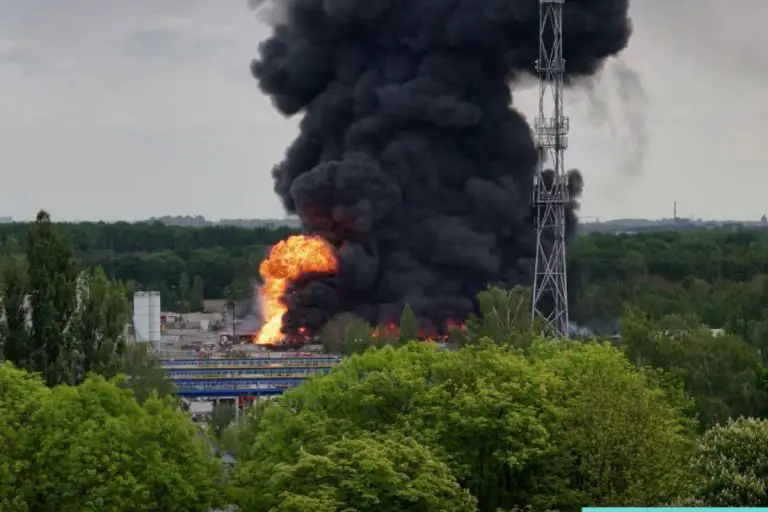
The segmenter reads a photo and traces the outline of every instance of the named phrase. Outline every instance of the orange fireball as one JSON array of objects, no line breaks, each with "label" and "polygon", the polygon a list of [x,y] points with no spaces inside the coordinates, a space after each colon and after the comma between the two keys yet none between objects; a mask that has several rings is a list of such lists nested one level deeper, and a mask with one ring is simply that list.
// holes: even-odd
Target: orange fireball
[{"label": "orange fireball", "polygon": [[296,235],[283,240],[272,247],[268,256],[260,265],[260,273],[263,284],[261,290],[261,307],[264,323],[256,339],[256,344],[270,344],[278,342],[282,339],[282,319],[287,310],[283,297],[290,284],[304,274],[316,272],[332,272],[336,270],[337,263],[333,248],[328,242],[318,236]]}]

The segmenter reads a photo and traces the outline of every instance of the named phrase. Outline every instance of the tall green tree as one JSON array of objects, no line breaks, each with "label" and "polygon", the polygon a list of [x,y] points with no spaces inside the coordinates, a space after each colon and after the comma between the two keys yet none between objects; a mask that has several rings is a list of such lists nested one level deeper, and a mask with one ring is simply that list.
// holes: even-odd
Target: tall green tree
[{"label": "tall green tree", "polygon": [[0,341],[4,347],[5,357],[19,367],[41,373],[48,385],[80,382],[90,372],[113,375],[124,346],[123,332],[129,313],[125,291],[119,283],[108,280],[101,268],[90,268],[77,272],[70,246],[51,222],[46,212],[40,212],[36,222],[27,235],[26,255],[11,241],[6,244],[0,257]]},{"label": "tall green tree", "polygon": [[79,367],[83,375],[93,372],[103,375],[112,375],[117,369],[118,362],[125,350],[125,326],[129,316],[129,306],[124,290],[120,284],[109,280],[100,267],[95,267],[81,273],[78,284],[78,305],[74,315],[71,333],[79,352]]},{"label": "tall green tree", "polygon": [[0,359],[4,358],[20,368],[29,368],[31,363],[31,352],[28,309],[27,305],[28,283],[27,265],[16,240],[12,239],[8,241],[0,254]]},{"label": "tall green tree", "polygon": [[188,313],[191,311],[190,304],[190,291],[191,287],[189,275],[186,272],[182,273],[179,281],[178,288],[179,303],[177,306],[179,312],[184,313]]},{"label": "tall green tree", "polygon": [[197,312],[204,310],[204,283],[202,278],[198,275],[193,278],[193,283],[189,293],[188,300],[191,311]]},{"label": "tall green tree", "polygon": [[31,313],[31,368],[42,373],[46,382],[51,385],[73,381],[73,360],[74,350],[70,329],[72,316],[76,307],[75,283],[77,274],[71,247],[56,230],[48,213],[41,210],[37,215],[35,222],[28,231],[26,256],[28,264],[29,284],[29,297]]},{"label": "tall green tree", "polygon": [[413,310],[410,305],[406,304],[401,315],[399,323],[399,340],[400,344],[406,344],[411,341],[415,341],[419,335],[419,328],[418,321]]}]

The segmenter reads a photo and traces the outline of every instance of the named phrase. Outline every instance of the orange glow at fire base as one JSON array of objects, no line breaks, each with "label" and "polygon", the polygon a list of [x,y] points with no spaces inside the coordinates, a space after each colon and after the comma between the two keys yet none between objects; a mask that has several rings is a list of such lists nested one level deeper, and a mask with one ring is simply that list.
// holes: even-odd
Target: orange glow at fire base
[{"label": "orange glow at fire base", "polygon": [[261,298],[261,310],[264,323],[255,341],[258,344],[270,344],[280,342],[283,336],[281,331],[283,316],[287,310],[283,297],[290,284],[305,273],[322,272],[332,272],[336,270],[337,263],[333,248],[324,239],[314,236],[296,235],[283,240],[272,247],[268,256],[260,265],[260,274],[262,279]]}]

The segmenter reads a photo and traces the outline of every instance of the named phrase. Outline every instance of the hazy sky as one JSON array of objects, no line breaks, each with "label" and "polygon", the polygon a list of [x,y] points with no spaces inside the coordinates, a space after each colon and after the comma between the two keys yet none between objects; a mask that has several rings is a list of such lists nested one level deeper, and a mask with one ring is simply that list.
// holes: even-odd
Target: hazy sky
[{"label": "hazy sky", "polygon": [[[38,208],[47,208],[56,219],[138,219],[167,214],[202,214],[209,218],[284,216],[273,190],[270,172],[295,134],[296,121],[282,119],[261,94],[247,67],[268,31],[247,8],[246,0],[0,0],[0,215],[31,219]],[[601,218],[670,216],[674,199],[680,214],[709,218],[756,219],[768,210],[766,149],[768,127],[768,33],[760,25],[768,16],[767,0],[634,0],[635,36],[620,62],[608,65],[599,84],[570,93],[571,138],[566,164],[581,169],[587,181],[582,214]],[[516,107],[532,117],[535,106],[535,89],[516,95]]]}]

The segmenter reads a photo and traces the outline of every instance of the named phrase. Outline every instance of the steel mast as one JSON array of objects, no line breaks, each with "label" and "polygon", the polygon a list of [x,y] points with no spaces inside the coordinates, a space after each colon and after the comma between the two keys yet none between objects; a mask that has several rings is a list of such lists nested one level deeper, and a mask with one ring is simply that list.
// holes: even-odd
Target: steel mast
[{"label": "steel mast", "polygon": [[[569,320],[566,260],[565,211],[570,199],[564,165],[564,152],[568,144],[569,119],[563,115],[563,87],[565,63],[562,48],[562,13],[564,0],[540,0],[539,57],[536,64],[539,80],[539,101],[538,114],[534,121],[534,130],[541,152],[538,171],[535,177],[533,202],[536,214],[537,239],[532,304],[533,321],[542,320],[545,334],[561,338],[567,337]],[[553,170],[552,180],[543,173],[545,164]]]}]

